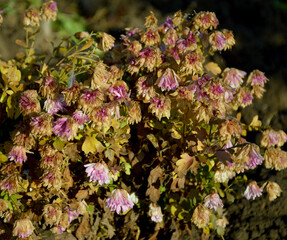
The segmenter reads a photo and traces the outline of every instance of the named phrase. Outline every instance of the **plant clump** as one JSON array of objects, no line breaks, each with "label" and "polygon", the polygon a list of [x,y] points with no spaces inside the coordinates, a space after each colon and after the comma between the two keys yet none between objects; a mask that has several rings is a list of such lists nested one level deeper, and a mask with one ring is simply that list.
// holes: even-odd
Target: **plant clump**
[{"label": "plant clump", "polygon": [[[129,29],[118,40],[106,33],[78,33],[54,46],[53,52],[47,57],[34,49],[34,43],[43,21],[56,20],[57,2],[50,1],[43,4],[41,10],[33,9],[27,10],[24,17],[24,28],[27,35],[26,41],[16,40],[24,49],[24,53],[9,61],[0,61],[1,108],[6,111],[7,121],[11,121],[10,138],[1,144],[0,215],[7,228],[0,233],[21,238],[33,237],[38,234],[37,229],[48,229],[56,233],[72,232],[80,239],[110,238],[125,239],[145,239],[160,236],[177,236],[192,228],[192,224],[202,229],[204,235],[216,234],[223,236],[228,220],[223,203],[243,196],[248,199],[260,197],[266,188],[270,201],[275,200],[283,192],[277,183],[269,181],[265,183],[247,178],[245,173],[262,165],[269,169],[281,170],[287,167],[287,153],[281,149],[287,139],[287,135],[281,130],[275,130],[264,126],[256,115],[250,124],[241,122],[240,110],[253,103],[253,99],[262,97],[267,79],[262,71],[255,70],[249,74],[241,70],[233,68],[222,69],[210,59],[217,52],[231,49],[235,42],[232,32],[226,29],[218,30],[219,21],[213,12],[200,12],[186,18],[180,10],[160,24],[152,12],[148,17],[144,27]],[[248,141],[245,134],[249,131],[263,132],[259,145]],[[13,230],[9,233],[9,225]]]}]

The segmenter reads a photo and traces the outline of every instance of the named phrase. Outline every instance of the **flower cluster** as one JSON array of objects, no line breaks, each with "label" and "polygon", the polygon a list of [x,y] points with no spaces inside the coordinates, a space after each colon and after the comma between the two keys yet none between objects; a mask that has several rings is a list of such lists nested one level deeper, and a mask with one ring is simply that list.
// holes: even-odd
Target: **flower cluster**
[{"label": "flower cluster", "polygon": [[[209,62],[209,56],[231,49],[235,42],[232,32],[226,29],[218,29],[219,21],[213,12],[200,12],[189,18],[179,11],[160,24],[153,13],[148,16],[144,27],[129,29],[116,41],[114,37],[106,33],[76,33],[75,38],[64,40],[55,49],[50,60],[40,64],[41,69],[27,74],[27,70],[33,69],[40,58],[31,43],[30,55],[7,63],[0,61],[1,103],[6,104],[7,115],[12,118],[19,118],[19,124],[11,130],[11,140],[1,145],[0,206],[0,216],[9,224],[14,224],[13,235],[23,239],[31,236],[41,220],[54,232],[75,231],[77,238],[113,238],[116,233],[118,238],[127,238],[127,232],[131,234],[130,239],[157,237],[140,231],[148,218],[157,235],[160,228],[177,229],[190,228],[190,221],[206,233],[212,228],[221,236],[228,222],[224,209],[225,201],[231,201],[241,194],[248,200],[260,197],[266,189],[270,202],[279,197],[282,191],[277,183],[269,181],[261,185],[260,181],[249,181],[244,173],[263,165],[269,169],[281,170],[287,168],[287,153],[281,149],[287,140],[287,135],[281,130],[274,130],[257,120],[256,124],[242,124],[239,111],[252,103],[253,99],[262,97],[267,79],[262,71],[255,70],[250,73],[231,67],[221,69],[216,62]],[[53,1],[43,3],[41,10],[29,9],[24,16],[24,22],[28,40],[34,39],[30,28],[39,26],[42,20],[56,20],[57,4]],[[246,139],[246,132],[255,129],[262,132],[260,146]],[[240,194],[232,195],[245,188]]]}]

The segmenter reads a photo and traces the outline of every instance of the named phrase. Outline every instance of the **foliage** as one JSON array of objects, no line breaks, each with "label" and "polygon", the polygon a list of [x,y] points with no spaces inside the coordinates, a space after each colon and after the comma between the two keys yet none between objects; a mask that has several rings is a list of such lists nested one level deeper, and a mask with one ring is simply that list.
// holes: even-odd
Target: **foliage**
[{"label": "foliage", "polygon": [[[109,34],[101,32],[95,33],[79,32],[55,45],[49,59],[33,47],[42,22],[56,19],[57,5],[51,1],[43,4],[41,10],[28,9],[23,20],[27,38],[16,42],[26,51],[8,62],[0,61],[0,79],[2,112],[6,111],[7,118],[17,119],[17,125],[11,127],[11,140],[2,143],[0,156],[1,176],[0,214],[6,225],[14,225],[12,234],[20,238],[33,237],[35,228],[50,229],[56,233],[71,231],[80,239],[112,238],[123,239],[154,239],[158,236],[175,237],[191,229],[192,223],[203,230],[203,235],[209,235],[212,231],[222,237],[228,221],[224,209],[223,201],[232,202],[243,195],[248,199],[260,196],[265,188],[272,201],[281,194],[281,190],[278,184],[270,182],[264,183],[260,189],[256,182],[248,180],[244,173],[264,163],[265,167],[280,170],[287,167],[286,153],[280,149],[287,139],[287,135],[282,131],[263,126],[256,115],[249,125],[240,122],[240,110],[252,103],[253,99],[262,97],[267,79],[261,71],[255,70],[246,77],[246,72],[233,68],[221,69],[215,62],[209,61],[215,52],[230,49],[235,43],[232,32],[225,29],[217,31],[218,21],[214,13],[202,12],[185,16],[179,11],[159,26],[153,12],[146,19],[145,27],[130,29],[117,42]],[[262,131],[260,146],[245,140],[248,131]]]}]

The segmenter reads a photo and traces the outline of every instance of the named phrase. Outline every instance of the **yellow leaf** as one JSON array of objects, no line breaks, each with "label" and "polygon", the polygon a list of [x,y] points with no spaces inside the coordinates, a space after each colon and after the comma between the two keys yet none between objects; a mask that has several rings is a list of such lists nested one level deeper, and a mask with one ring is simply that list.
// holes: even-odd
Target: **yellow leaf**
[{"label": "yellow leaf", "polygon": [[96,153],[97,148],[96,147],[97,142],[96,138],[90,136],[86,137],[86,138],[82,146],[82,150],[86,153],[84,154],[92,153]]},{"label": "yellow leaf", "polygon": [[252,128],[257,129],[262,126],[262,122],[258,119],[258,115],[257,115],[255,116],[254,116],[250,124],[249,125],[249,129],[251,132]]},{"label": "yellow leaf", "polygon": [[205,65],[205,69],[215,75],[217,75],[221,73],[221,69],[218,65],[218,64],[214,62],[210,62]]},{"label": "yellow leaf", "polygon": [[7,161],[8,159],[6,155],[4,155],[1,151],[0,153],[0,163],[3,163]]},{"label": "yellow leaf", "polygon": [[170,211],[172,215],[175,215],[175,213],[177,210],[177,208],[173,205],[172,204]]}]

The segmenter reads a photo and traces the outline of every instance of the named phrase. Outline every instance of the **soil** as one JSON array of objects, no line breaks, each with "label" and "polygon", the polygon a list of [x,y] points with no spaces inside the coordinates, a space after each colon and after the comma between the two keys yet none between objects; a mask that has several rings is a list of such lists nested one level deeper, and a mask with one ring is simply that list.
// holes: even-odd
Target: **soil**
[{"label": "soil", "polygon": [[[226,28],[232,30],[237,41],[232,50],[218,55],[217,60],[221,66],[234,67],[249,72],[256,68],[263,71],[270,80],[267,86],[267,91],[262,101],[255,101],[254,105],[244,110],[242,117],[248,124],[257,113],[265,125],[270,125],[276,129],[281,129],[287,132],[287,38],[287,3],[282,0],[243,0],[239,1],[221,0],[197,0],[193,1],[185,0],[172,1],[168,0],[140,0],[136,1],[128,0],[76,0],[72,1],[59,1],[60,10],[70,11],[73,7],[86,19],[89,31],[105,31],[117,36],[121,34],[125,27],[143,26],[146,15],[153,11],[161,23],[168,15],[172,15],[175,11],[181,10],[186,13],[191,13],[201,11],[215,11],[220,23],[219,28]],[[262,167],[253,172],[249,173],[249,177],[263,184],[267,179],[278,183],[283,191],[282,195],[271,203],[265,193],[262,197],[253,200],[239,199],[232,204],[225,202],[229,224],[226,229],[225,239],[243,240],[268,239],[272,240],[281,239],[287,239],[287,169],[279,172],[266,170]],[[12,57],[16,50],[10,51],[9,44],[17,38],[21,33],[10,31],[8,26],[0,33],[0,58],[8,59]],[[201,232],[193,228],[192,236],[182,236],[178,239],[201,239]],[[255,133],[252,137],[255,141],[259,138]],[[9,36],[9,41],[3,40]],[[217,237],[210,238],[219,239]],[[287,150],[285,145],[284,150]]]}]

